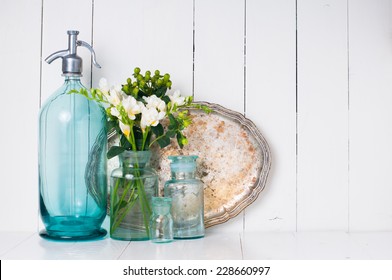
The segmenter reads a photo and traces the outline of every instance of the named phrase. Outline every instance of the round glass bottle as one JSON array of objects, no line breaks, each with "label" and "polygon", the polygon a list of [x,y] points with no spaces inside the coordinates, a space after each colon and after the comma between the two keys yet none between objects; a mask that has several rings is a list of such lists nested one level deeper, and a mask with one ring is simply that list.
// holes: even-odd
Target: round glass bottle
[{"label": "round glass bottle", "polygon": [[79,90],[84,87],[80,81],[80,74],[65,74],[65,84],[47,100],[40,110],[39,125],[39,201],[41,217],[45,227],[40,233],[41,237],[58,240],[81,240],[98,238],[106,235],[106,231],[100,227],[106,215],[107,200],[106,156],[107,142],[106,115],[104,109],[96,103],[78,94],[69,94],[70,90]]},{"label": "round glass bottle", "polygon": [[110,237],[114,239],[138,241],[149,239],[149,225],[151,213],[151,198],[157,194],[158,176],[155,170],[148,166],[151,156],[151,151],[124,151],[119,155],[120,163],[120,167],[112,171],[110,187]]},{"label": "round glass bottle", "polygon": [[197,156],[169,156],[169,160],[171,161],[171,180],[166,181],[164,188],[164,193],[165,197],[172,197],[173,235],[175,239],[186,239],[203,237],[205,233],[204,222],[204,191],[202,182],[199,179],[195,178],[196,168],[196,162]]},{"label": "round glass bottle", "polygon": [[155,243],[167,243],[173,241],[173,222],[171,214],[171,207],[172,199],[168,197],[152,197],[152,214],[150,220],[150,240]]}]

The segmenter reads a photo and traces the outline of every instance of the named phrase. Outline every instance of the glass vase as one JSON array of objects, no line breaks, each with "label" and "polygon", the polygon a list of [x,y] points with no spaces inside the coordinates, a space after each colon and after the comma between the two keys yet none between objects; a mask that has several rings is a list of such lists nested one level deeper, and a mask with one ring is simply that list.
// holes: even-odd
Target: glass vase
[{"label": "glass vase", "polygon": [[107,232],[100,227],[106,216],[107,202],[106,151],[107,142],[106,115],[104,109],[95,102],[91,101],[79,94],[69,94],[70,89],[78,90],[83,87],[80,81],[80,75],[66,75],[64,85],[52,95],[42,107],[40,111],[39,124],[39,202],[41,218],[45,227],[40,233],[41,237],[56,240],[82,240],[93,239],[105,236]]},{"label": "glass vase", "polygon": [[203,184],[199,179],[195,178],[196,168],[196,162],[197,156],[169,156],[169,160],[171,160],[171,180],[166,181],[164,188],[164,196],[172,198],[173,235],[175,239],[186,239],[203,237],[205,232],[204,223],[204,190]]},{"label": "glass vase", "polygon": [[158,180],[158,176],[155,170],[148,166],[151,156],[151,151],[125,151],[119,155],[120,167],[112,171],[110,187],[110,237],[119,240],[125,240],[140,241],[149,239],[149,225],[151,213],[151,198],[157,194]]}]

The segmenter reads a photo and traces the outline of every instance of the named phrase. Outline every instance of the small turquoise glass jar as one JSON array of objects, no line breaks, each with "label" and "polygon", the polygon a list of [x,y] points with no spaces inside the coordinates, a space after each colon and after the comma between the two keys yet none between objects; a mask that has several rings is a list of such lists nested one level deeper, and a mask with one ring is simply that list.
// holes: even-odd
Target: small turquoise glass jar
[{"label": "small turquoise glass jar", "polygon": [[173,241],[173,220],[171,214],[171,207],[172,199],[168,197],[152,197],[152,214],[150,220],[150,240],[155,243],[168,243]]},{"label": "small turquoise glass jar", "polygon": [[172,200],[173,234],[175,239],[184,239],[199,238],[203,237],[205,233],[204,222],[204,190],[203,183],[195,177],[196,171],[196,162],[197,156],[169,156],[169,160],[171,161],[171,180],[166,181],[164,188],[164,193],[165,197],[170,197]]}]

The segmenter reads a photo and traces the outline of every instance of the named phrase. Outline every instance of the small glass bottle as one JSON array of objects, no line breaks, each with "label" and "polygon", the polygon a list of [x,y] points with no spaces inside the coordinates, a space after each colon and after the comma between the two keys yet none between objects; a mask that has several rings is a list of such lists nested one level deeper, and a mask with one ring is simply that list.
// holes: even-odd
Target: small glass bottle
[{"label": "small glass bottle", "polygon": [[171,205],[172,199],[168,197],[152,197],[152,210],[153,212],[150,219],[150,238],[152,242],[157,243],[168,243],[173,241],[173,220],[171,214]]},{"label": "small glass bottle", "polygon": [[196,168],[196,162],[197,156],[169,156],[169,160],[171,160],[171,180],[166,181],[164,188],[164,193],[165,197],[172,197],[173,234],[175,239],[186,239],[199,238],[203,237],[205,233],[204,222],[204,194],[203,185],[200,180],[195,178]]}]

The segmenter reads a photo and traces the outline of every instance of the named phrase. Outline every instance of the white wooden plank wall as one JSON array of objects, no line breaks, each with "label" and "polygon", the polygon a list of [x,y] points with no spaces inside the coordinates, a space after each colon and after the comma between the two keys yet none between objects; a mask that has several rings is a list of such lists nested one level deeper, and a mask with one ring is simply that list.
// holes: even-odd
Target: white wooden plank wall
[{"label": "white wooden plank wall", "polygon": [[326,1],[300,0],[297,4],[297,29],[298,33],[297,50],[297,73],[298,77],[297,90],[297,110],[298,114],[297,125],[298,140],[297,177],[297,230],[322,230],[326,228],[334,230],[347,230],[348,222],[348,102],[347,27],[347,1],[336,0]]},{"label": "white wooden plank wall", "polygon": [[246,209],[245,230],[250,231],[266,230],[271,231],[294,231],[296,227],[296,46],[296,0],[263,1],[253,0],[246,0],[246,116],[255,122],[266,138],[269,143],[272,155],[272,166],[268,183],[265,192],[261,194],[260,200]]},{"label": "white wooden plank wall", "polygon": [[48,66],[42,59],[67,45],[66,31],[73,28],[80,31],[80,39],[93,44],[102,69],[91,69],[88,50],[79,50],[84,59],[84,84],[96,86],[99,79],[104,76],[112,83],[119,83],[132,74],[132,69],[139,65],[143,70],[156,68],[171,73],[175,88],[196,99],[217,103],[242,113],[255,122],[270,144],[273,162],[267,186],[257,201],[234,219],[210,230],[226,232],[336,230],[345,231],[392,230],[392,99],[392,0],[187,0],[147,1],[128,0],[32,0],[0,0],[0,82],[3,91],[0,120],[2,129],[0,151],[4,163],[1,169],[0,200],[0,230],[34,231],[37,227],[38,192],[37,159],[37,128],[39,107],[50,94],[62,84],[59,60]]}]

